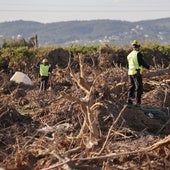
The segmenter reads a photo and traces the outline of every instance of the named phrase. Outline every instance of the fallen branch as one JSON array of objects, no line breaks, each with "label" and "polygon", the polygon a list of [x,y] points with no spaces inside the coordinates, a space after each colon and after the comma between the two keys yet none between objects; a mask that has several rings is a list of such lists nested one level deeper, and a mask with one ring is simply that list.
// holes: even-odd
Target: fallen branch
[{"label": "fallen branch", "polygon": [[170,118],[160,129],[157,133],[158,135],[166,126],[166,125],[170,123]]},{"label": "fallen branch", "polygon": [[55,164],[49,167],[50,168],[40,169],[43,170],[48,170],[61,166],[65,164],[68,164],[69,162],[82,161],[96,160],[101,159],[105,159],[109,158],[113,157],[111,158],[116,158],[121,156],[134,155],[136,154],[149,152],[154,150],[158,148],[159,147],[163,146],[170,143],[170,135],[169,135],[162,140],[156,143],[151,146],[130,152],[117,153],[113,153],[106,155],[95,157],[79,158],[71,159],[59,164]]},{"label": "fallen branch", "polygon": [[[169,75],[169,70],[167,69],[163,69],[159,70],[151,71],[145,74],[143,74],[143,78],[148,78],[146,79],[154,77],[159,76]],[[127,76],[121,77],[120,76],[112,78],[112,81],[127,81],[128,79],[128,77]]]},{"label": "fallen branch", "polygon": [[68,155],[76,153],[82,149],[81,145],[80,147],[79,145],[78,147],[71,149],[65,152],[67,153],[64,154]]},{"label": "fallen branch", "polygon": [[170,135],[168,136],[164,139],[156,143],[151,146],[144,148],[141,149],[136,151],[129,152],[117,153],[119,154],[115,153],[112,153],[107,155],[95,157],[85,158],[80,158],[74,159],[71,161],[82,161],[93,160],[100,159],[104,159],[112,157],[115,157],[113,158],[117,157],[129,155],[132,155],[145,152],[149,152],[154,150],[161,146],[166,145],[164,144],[169,144],[170,142]]},{"label": "fallen branch", "polygon": [[125,105],[122,109],[118,115],[116,119],[111,126],[109,130],[108,134],[104,143],[101,149],[96,155],[100,155],[104,149],[110,136],[112,130],[114,126],[117,122],[124,111],[127,107],[127,105]]}]

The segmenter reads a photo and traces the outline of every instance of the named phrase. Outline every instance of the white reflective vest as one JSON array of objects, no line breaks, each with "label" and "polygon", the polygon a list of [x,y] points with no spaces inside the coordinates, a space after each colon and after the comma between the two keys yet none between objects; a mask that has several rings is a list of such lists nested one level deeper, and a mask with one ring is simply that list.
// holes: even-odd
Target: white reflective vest
[{"label": "white reflective vest", "polygon": [[50,66],[48,65],[40,64],[40,75],[43,76],[48,76],[50,74],[48,73],[49,71]]},{"label": "white reflective vest", "polygon": [[137,73],[137,69],[139,69],[140,74],[142,74],[142,66],[139,66],[137,55],[139,52],[139,51],[134,50],[127,56],[128,64],[128,75],[135,75]]}]

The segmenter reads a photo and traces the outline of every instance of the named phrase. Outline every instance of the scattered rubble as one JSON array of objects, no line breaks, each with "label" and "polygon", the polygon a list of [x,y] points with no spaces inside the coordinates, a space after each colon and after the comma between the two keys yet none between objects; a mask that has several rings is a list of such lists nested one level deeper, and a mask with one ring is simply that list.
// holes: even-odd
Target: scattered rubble
[{"label": "scattered rubble", "polygon": [[[31,87],[23,84],[18,84],[14,82],[10,82],[7,75],[0,76],[0,132],[0,167],[10,170],[40,170],[59,169],[68,170],[72,169],[81,170],[91,169],[95,170],[108,170],[113,169],[117,170],[124,169],[159,169],[161,170],[170,168],[170,157],[169,153],[170,147],[170,113],[169,109],[170,105],[170,74],[160,74],[160,70],[151,70],[144,74],[144,86],[143,103],[140,108],[125,105],[127,89],[127,80],[126,82],[127,69],[108,65],[108,69],[104,69],[104,63],[99,62],[102,66],[102,70],[94,65],[89,67],[88,63],[83,63],[83,55],[78,55],[79,66],[74,71],[72,65],[64,66],[67,60],[60,64],[61,68],[57,67],[53,70],[53,85],[51,90],[44,92],[39,92],[38,81],[34,80],[37,85]],[[90,79],[86,78],[90,75]]]}]

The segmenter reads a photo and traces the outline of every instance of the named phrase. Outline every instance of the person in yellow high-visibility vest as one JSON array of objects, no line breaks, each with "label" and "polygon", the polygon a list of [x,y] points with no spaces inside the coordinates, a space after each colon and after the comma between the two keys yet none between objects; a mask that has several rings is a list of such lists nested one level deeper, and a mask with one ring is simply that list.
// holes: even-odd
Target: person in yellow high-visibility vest
[{"label": "person in yellow high-visibility vest", "polygon": [[51,66],[49,64],[47,59],[45,59],[47,58],[43,59],[41,64],[39,66],[39,72],[41,77],[40,90],[40,91],[43,90],[43,91],[47,89],[48,85],[49,75],[52,70],[51,71]]},{"label": "person in yellow high-visibility vest", "polygon": [[136,105],[139,106],[140,106],[141,102],[141,98],[143,91],[142,73],[142,71],[143,67],[147,69],[151,68],[150,67],[145,61],[143,57],[143,55],[140,51],[140,45],[138,41],[136,40],[134,40],[131,45],[132,45],[132,50],[127,57],[128,65],[128,81],[129,85],[128,90],[128,96],[127,103],[129,104],[133,104],[133,100],[135,97],[136,101]]}]

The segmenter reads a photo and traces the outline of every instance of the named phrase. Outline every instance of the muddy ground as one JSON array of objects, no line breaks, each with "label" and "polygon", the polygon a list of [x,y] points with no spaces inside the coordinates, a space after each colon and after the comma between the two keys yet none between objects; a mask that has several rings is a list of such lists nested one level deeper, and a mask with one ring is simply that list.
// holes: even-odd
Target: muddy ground
[{"label": "muddy ground", "polygon": [[[10,81],[10,75],[5,73],[1,72],[0,77],[0,168],[15,170],[45,170],[49,169],[94,170],[124,170],[139,169],[168,170],[170,166],[170,74],[168,69],[159,69],[145,70],[143,75],[144,91],[141,107],[129,106],[126,105],[127,84],[127,69],[115,66],[108,69],[100,68],[96,67],[91,64],[84,63],[83,68],[71,69],[72,67],[61,68],[57,67],[53,71],[49,85],[51,87],[46,92],[39,91],[39,80],[36,76],[31,87],[22,83],[18,84]],[[77,63],[74,63],[74,68],[76,68]],[[94,116],[92,120],[91,114]],[[94,133],[95,129],[97,133]]]}]

